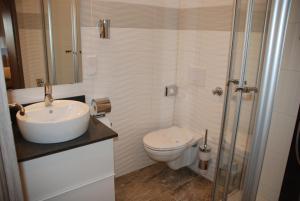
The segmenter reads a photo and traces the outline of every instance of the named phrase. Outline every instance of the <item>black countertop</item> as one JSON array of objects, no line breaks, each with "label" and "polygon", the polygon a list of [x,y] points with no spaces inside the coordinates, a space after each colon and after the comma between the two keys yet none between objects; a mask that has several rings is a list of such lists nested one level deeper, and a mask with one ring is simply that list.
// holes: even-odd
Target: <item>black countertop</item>
[{"label": "black countertop", "polygon": [[91,117],[90,120],[88,130],[81,136],[77,138],[70,141],[59,143],[47,144],[43,144],[33,143],[25,140],[22,136],[19,130],[17,125],[13,122],[12,126],[15,139],[15,143],[17,155],[18,162],[26,161],[29,160],[41,157],[60,152],[79,147],[105,140],[113,138],[118,136],[118,134],[108,127],[99,121],[95,117]]}]

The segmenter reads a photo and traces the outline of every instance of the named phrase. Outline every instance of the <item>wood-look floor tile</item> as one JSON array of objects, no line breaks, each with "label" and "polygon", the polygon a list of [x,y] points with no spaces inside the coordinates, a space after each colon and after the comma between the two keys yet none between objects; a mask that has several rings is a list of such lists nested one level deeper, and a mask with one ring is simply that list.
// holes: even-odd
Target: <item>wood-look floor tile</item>
[{"label": "wood-look floor tile", "polygon": [[176,171],[170,169],[163,163],[158,163],[142,169],[120,177],[116,179],[116,200],[119,201],[209,201],[210,199],[212,187],[212,182],[211,182],[196,174],[187,168],[182,168]]}]

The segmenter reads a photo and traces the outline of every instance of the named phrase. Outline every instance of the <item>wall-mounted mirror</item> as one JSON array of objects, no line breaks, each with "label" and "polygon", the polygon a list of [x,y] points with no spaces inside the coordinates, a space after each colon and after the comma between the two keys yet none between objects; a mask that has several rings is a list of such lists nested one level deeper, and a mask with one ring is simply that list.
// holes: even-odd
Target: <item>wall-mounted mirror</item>
[{"label": "wall-mounted mirror", "polygon": [[[1,53],[5,68],[5,73],[7,88],[13,89],[22,88],[27,88],[43,86],[44,82],[49,82],[54,85],[57,84],[68,84],[82,81],[80,27],[79,4],[79,0],[4,0],[5,1],[1,8],[2,20],[0,28],[2,37],[0,41],[1,47]],[[9,35],[11,30],[14,34],[14,45],[11,40]]]}]

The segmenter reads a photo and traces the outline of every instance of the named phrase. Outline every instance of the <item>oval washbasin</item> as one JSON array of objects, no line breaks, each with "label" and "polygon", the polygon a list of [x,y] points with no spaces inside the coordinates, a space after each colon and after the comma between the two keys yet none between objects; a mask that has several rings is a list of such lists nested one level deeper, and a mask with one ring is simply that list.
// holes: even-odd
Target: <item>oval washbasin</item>
[{"label": "oval washbasin", "polygon": [[46,107],[44,102],[33,104],[25,107],[25,115],[21,116],[19,111],[16,116],[18,125],[22,135],[26,140],[37,143],[57,143],[66,141],[74,139],[84,134],[88,127],[90,115],[89,112],[89,106],[86,104],[81,102],[69,100],[54,100],[51,106]]}]

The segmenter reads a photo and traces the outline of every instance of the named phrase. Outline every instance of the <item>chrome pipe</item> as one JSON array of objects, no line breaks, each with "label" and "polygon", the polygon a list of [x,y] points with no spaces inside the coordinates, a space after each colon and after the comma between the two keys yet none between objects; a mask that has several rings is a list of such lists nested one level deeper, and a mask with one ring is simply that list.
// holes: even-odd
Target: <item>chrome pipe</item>
[{"label": "chrome pipe", "polygon": [[274,0],[272,3],[272,12],[271,12],[267,38],[266,39],[266,46],[264,57],[260,88],[260,94],[258,98],[258,102],[256,114],[254,132],[249,159],[248,166],[245,175],[244,187],[242,197],[242,201],[255,201],[256,199],[259,182],[268,138],[272,116],[275,93],[276,91],[282,58],[283,53],[284,41],[286,33],[288,18],[290,12],[291,0],[287,0],[283,1],[279,0]]},{"label": "chrome pipe", "polygon": [[49,43],[50,55],[51,69],[49,73],[51,79],[49,79],[49,82],[52,84],[57,84],[56,75],[55,55],[55,51],[53,35],[53,31],[52,16],[51,1],[49,0],[47,0],[47,9],[48,19]]},{"label": "chrome pipe", "polygon": [[[236,105],[236,110],[235,114],[233,127],[232,132],[230,149],[229,154],[229,158],[228,162],[226,175],[225,180],[224,192],[223,196],[223,200],[226,201],[227,199],[228,194],[227,193],[229,189],[229,185],[232,167],[233,162],[235,153],[235,149],[238,132],[240,115],[241,114],[242,96],[242,91],[238,92],[238,93]],[[238,87],[244,87],[244,83],[247,65],[247,60],[249,51],[250,35],[252,28],[253,14],[253,10],[255,1],[253,0],[249,0],[247,8],[247,14],[245,26],[245,36],[243,46],[243,54],[241,70],[240,74],[240,78]]]},{"label": "chrome pipe", "polygon": [[212,194],[212,200],[214,201],[218,199],[217,194],[217,183],[219,174],[219,169],[220,163],[223,144],[224,138],[224,133],[226,116],[228,111],[228,107],[230,96],[229,85],[232,74],[233,69],[232,69],[234,58],[233,50],[235,49],[236,45],[234,38],[236,38],[237,28],[238,30],[238,24],[234,17],[238,15],[239,9],[239,0],[235,0],[234,2],[233,9],[232,24],[231,37],[231,41],[229,49],[228,61],[227,80],[227,85],[225,89],[224,104],[223,108],[222,121],[220,132],[220,137],[219,141],[218,148],[215,173],[214,174],[214,182]]},{"label": "chrome pipe", "polygon": [[72,26],[72,55],[74,71],[74,81],[75,83],[79,82],[79,74],[78,57],[78,46],[77,25],[77,2],[76,0],[72,0],[71,4],[71,16],[72,22],[71,20]]},{"label": "chrome pipe", "polygon": [[[267,0],[265,8],[266,12],[265,13],[265,19],[263,28],[262,33],[262,39],[259,50],[260,49],[261,50],[259,54],[259,64],[258,69],[256,73],[255,86],[260,86],[262,67],[264,57],[266,36],[267,36],[269,19],[270,15],[270,4],[272,0]],[[251,105],[250,121],[248,127],[248,132],[249,138],[253,136],[253,132],[255,121],[255,113],[257,108],[258,100],[257,102],[258,97],[258,93],[253,93],[253,97],[252,106]],[[245,172],[247,167],[248,161],[248,157],[244,157],[243,162],[243,168],[240,184],[241,188],[244,183],[245,177]],[[246,145],[245,150],[250,150],[252,140],[248,140],[247,144]],[[257,87],[257,92],[258,92],[258,88]],[[247,154],[246,151],[245,154]]]},{"label": "chrome pipe", "polygon": [[44,98],[45,106],[47,107],[52,105],[52,103],[54,100],[52,96],[52,88],[51,84],[47,83],[45,83],[44,86]]},{"label": "chrome pipe", "polygon": [[[45,25],[46,21],[45,16],[45,9],[44,0],[40,0],[41,8],[42,23],[43,31],[43,42],[45,55],[43,56],[45,56],[44,60],[46,76],[46,82],[49,82],[50,80],[49,69],[50,71],[48,63],[47,42],[46,23]],[[38,86],[39,88],[39,85]]]}]

